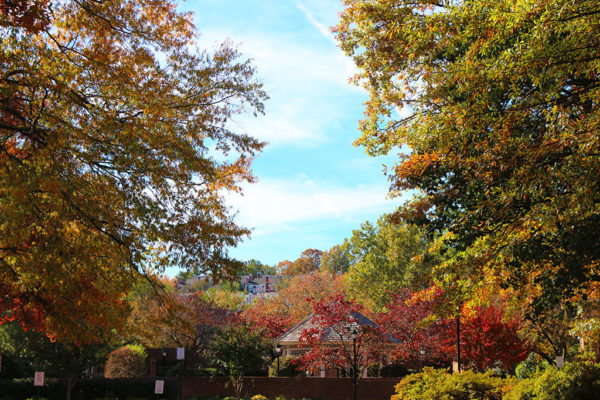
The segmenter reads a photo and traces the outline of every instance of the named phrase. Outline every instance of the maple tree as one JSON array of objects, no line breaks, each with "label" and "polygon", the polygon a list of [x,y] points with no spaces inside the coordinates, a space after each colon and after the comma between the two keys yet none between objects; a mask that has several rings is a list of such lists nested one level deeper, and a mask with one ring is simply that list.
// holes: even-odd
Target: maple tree
[{"label": "maple tree", "polygon": [[[363,309],[359,304],[346,298],[343,293],[332,297],[326,297],[313,303],[314,312],[310,321],[311,327],[304,330],[300,336],[300,341],[306,343],[311,349],[307,352],[302,354],[296,362],[303,368],[314,373],[318,372],[322,368],[334,368],[344,371],[349,375],[356,364],[356,378],[360,377],[359,372],[370,363],[378,360],[384,349],[385,338],[378,326],[370,321],[365,323],[366,318],[358,313]],[[353,333],[356,329],[357,334],[356,339],[356,354],[354,350]]]},{"label": "maple tree", "polygon": [[[264,145],[246,134],[230,130],[229,118],[243,111],[262,113],[266,96],[254,76],[254,68],[226,41],[212,53],[192,50],[197,33],[188,14],[178,13],[175,0],[126,0],[104,1],[71,0],[55,3],[44,11],[48,16],[48,26],[31,31],[8,20],[4,7],[0,27],[0,238],[0,323],[12,319],[63,342],[88,342],[122,327],[129,310],[124,297],[139,278],[150,279],[170,265],[217,276],[232,276],[242,264],[229,256],[227,249],[250,232],[234,223],[221,195],[226,191],[239,191],[241,182],[253,180],[249,163]],[[0,4],[42,5],[46,2],[4,2]]]},{"label": "maple tree", "polygon": [[376,321],[384,331],[398,338],[400,343],[395,346],[393,357],[394,361],[410,369],[419,369],[425,366],[447,367],[451,362],[455,354],[450,343],[453,337],[454,329],[452,322],[446,319],[438,319],[430,320],[441,297],[440,289],[436,288],[431,297],[426,299],[413,298],[413,290],[406,288],[391,295],[390,301],[386,307],[387,311],[379,315]]},{"label": "maple tree", "polygon": [[[447,367],[456,357],[456,326],[455,319],[441,318],[436,315],[437,309],[444,300],[443,292],[439,287],[430,288],[427,298],[409,289],[404,289],[394,294],[386,312],[381,314],[377,320],[382,329],[398,338],[400,342],[395,349],[394,360],[410,369],[420,369],[426,366]],[[461,348],[461,364],[482,372],[488,369],[499,367],[511,372],[517,364],[525,359],[531,350],[527,342],[519,337],[522,321],[514,317],[507,319],[502,303],[461,309],[461,332],[460,336]]]},{"label": "maple tree", "polygon": [[466,362],[475,369],[482,372],[490,368],[498,366],[507,371],[513,371],[515,366],[520,362],[526,359],[531,350],[525,341],[519,337],[520,321],[515,318],[506,320],[502,307],[489,305],[476,307],[472,310],[473,315],[466,319],[461,327],[461,350],[464,354]]},{"label": "maple tree", "polygon": [[432,229],[448,233],[448,243],[459,252],[442,266],[438,282],[464,298],[475,294],[482,285],[499,285],[520,290],[533,311],[559,304],[562,298],[574,303],[597,294],[600,283],[600,224],[598,178],[600,79],[598,75],[600,12],[597,1],[540,0],[536,1],[484,0],[464,1],[344,0],[345,9],[335,30],[344,52],[353,57],[360,70],[355,80],[369,91],[364,118],[359,125],[363,136],[356,141],[372,155],[399,151],[399,162],[388,169],[393,193],[415,189],[419,196],[398,215],[427,224]]}]

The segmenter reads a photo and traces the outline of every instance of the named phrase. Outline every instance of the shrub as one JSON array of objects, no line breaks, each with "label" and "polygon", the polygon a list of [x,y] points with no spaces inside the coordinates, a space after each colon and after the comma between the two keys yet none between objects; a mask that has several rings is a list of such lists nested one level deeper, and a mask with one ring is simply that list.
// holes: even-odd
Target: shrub
[{"label": "shrub", "polygon": [[[109,399],[153,399],[155,378],[106,379],[102,378],[80,379],[75,385],[72,391],[72,400]],[[0,380],[0,400],[22,400],[36,396],[37,389],[33,385],[33,379]],[[54,400],[65,398],[65,388],[60,379],[47,378],[44,382],[44,386],[40,388],[39,397]],[[178,380],[168,378],[165,382],[165,392],[162,399],[178,400]]]},{"label": "shrub", "polygon": [[131,378],[144,376],[146,373],[146,362],[147,354],[144,348],[140,345],[132,345],[122,347],[110,353],[105,366],[105,376],[108,378]]},{"label": "shrub", "polygon": [[260,395],[256,395],[252,396],[250,400],[269,400],[266,396]]},{"label": "shrub", "polygon": [[382,367],[382,368],[380,372],[382,377],[391,377],[402,378],[409,374],[409,373],[408,369],[403,366],[399,364],[392,364]]},{"label": "shrub", "polygon": [[538,373],[532,377],[521,381],[506,395],[505,400],[552,400],[556,399],[567,400],[593,400],[597,399],[600,392],[600,364],[595,364],[591,362],[578,362],[576,363],[568,363],[564,368],[560,369],[553,366],[548,367],[545,371]]},{"label": "shrub", "polygon": [[466,371],[460,374],[449,374],[442,370],[437,370],[427,367],[420,373],[410,375],[406,377],[395,387],[397,393],[392,396],[392,400],[495,400],[501,400],[505,390],[505,386],[512,384],[513,380],[509,379],[504,380],[496,376],[490,371],[483,373],[477,373],[470,371]]},{"label": "shrub", "polygon": [[545,360],[540,360],[538,355],[531,353],[529,355],[523,362],[519,363],[515,369],[515,375],[520,379],[524,379],[532,377],[535,373],[540,373],[544,370],[549,366],[548,362]]},{"label": "shrub", "polygon": [[53,378],[46,378],[44,382],[44,386],[37,388],[33,386],[33,378],[26,378],[24,379],[20,379],[0,380],[0,400],[22,400],[35,397],[37,392],[39,391],[39,397],[49,399],[61,399],[65,397],[65,388],[61,380]]},{"label": "shrub", "polygon": [[277,372],[277,360],[274,361],[269,368],[269,376],[292,377],[302,376],[303,371],[299,369],[295,362],[296,358],[291,356],[281,356],[279,360],[280,367],[279,368],[279,375]]},{"label": "shrub", "polygon": [[261,331],[252,331],[248,325],[239,325],[237,326],[230,326],[217,334],[210,346],[210,351],[213,365],[218,375],[230,376],[234,377],[239,376],[266,376],[268,368],[272,361],[273,345],[270,341],[264,338]]}]

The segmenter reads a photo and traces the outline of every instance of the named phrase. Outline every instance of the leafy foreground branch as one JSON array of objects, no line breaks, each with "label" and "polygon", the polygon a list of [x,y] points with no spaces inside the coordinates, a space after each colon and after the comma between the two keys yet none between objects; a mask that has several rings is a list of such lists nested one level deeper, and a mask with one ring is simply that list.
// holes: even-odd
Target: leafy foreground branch
[{"label": "leafy foreground branch", "polygon": [[254,180],[249,170],[251,158],[258,154],[264,144],[244,134],[229,130],[229,118],[243,111],[262,113],[265,94],[254,78],[254,68],[227,42],[211,53],[192,51],[197,33],[188,14],[177,13],[175,0],[142,1],[136,0],[101,1],[71,0],[43,7],[32,24],[9,10],[0,14],[0,324],[15,319],[25,327],[46,333],[57,341],[81,343],[105,339],[123,324],[127,311],[125,296],[139,278],[150,278],[171,266],[211,272],[216,276],[232,274],[241,264],[228,256],[227,247],[234,245],[250,231],[235,224],[221,198],[223,191],[239,191],[241,182]]}]

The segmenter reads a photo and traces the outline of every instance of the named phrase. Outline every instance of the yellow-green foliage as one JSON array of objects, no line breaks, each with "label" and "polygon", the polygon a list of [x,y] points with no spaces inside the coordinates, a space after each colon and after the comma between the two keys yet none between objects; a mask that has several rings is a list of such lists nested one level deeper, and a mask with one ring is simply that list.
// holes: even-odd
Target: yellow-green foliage
[{"label": "yellow-green foliage", "polygon": [[504,379],[496,376],[490,371],[483,373],[478,373],[467,371],[460,374],[449,374],[444,371],[426,367],[423,372],[407,376],[395,387],[396,393],[391,400],[501,400],[507,389],[511,388],[514,383],[514,378]]},{"label": "yellow-green foliage", "polygon": [[255,395],[251,397],[251,400],[267,400],[269,399],[265,396],[261,395]]},{"label": "yellow-green foliage", "polygon": [[581,362],[579,363],[569,363],[562,369],[558,369],[553,366],[548,368],[544,371],[529,378],[521,381],[505,396],[504,400],[554,400],[558,399],[563,400],[592,400],[600,398],[600,364],[595,364],[591,362]]}]

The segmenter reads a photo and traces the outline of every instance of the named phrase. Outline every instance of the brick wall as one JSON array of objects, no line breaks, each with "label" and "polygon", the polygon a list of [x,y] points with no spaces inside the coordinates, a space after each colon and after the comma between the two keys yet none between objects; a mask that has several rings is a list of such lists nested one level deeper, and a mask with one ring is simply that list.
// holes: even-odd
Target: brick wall
[{"label": "brick wall", "polygon": [[[257,394],[262,394],[272,399],[278,396],[284,396],[290,399],[299,399],[303,397],[307,397],[315,400],[319,399],[326,400],[353,400],[353,394],[352,380],[348,378],[297,378],[277,377],[273,378],[259,377],[248,377],[243,379],[244,395],[251,396]],[[183,378],[183,398],[194,396],[219,396],[234,395],[233,390],[227,386],[228,378]],[[394,391],[394,385],[399,382],[400,378],[367,378],[359,380],[358,386],[358,400],[389,400]]]}]

